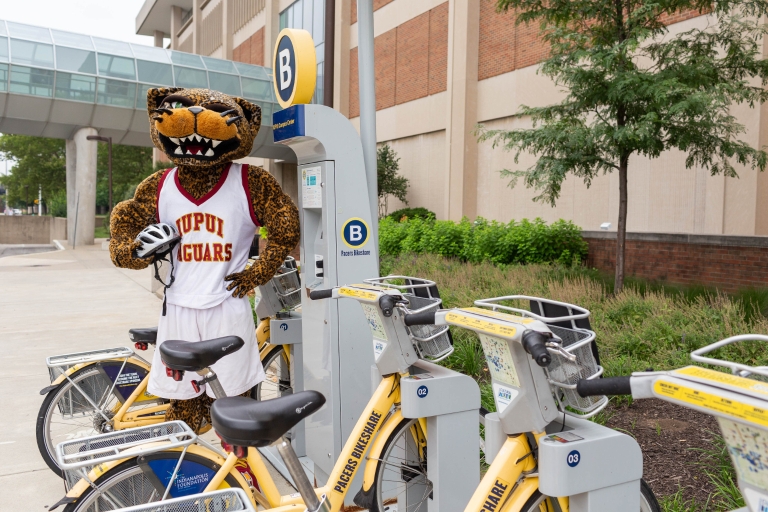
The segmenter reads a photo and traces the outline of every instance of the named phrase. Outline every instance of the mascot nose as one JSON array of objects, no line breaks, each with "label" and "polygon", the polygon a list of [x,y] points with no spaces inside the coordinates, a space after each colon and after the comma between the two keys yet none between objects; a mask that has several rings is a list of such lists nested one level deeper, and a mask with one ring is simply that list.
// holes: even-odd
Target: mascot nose
[{"label": "mascot nose", "polygon": [[204,108],[197,106],[190,106],[192,107],[188,107],[188,110],[192,112],[195,116],[196,115],[204,110]]}]

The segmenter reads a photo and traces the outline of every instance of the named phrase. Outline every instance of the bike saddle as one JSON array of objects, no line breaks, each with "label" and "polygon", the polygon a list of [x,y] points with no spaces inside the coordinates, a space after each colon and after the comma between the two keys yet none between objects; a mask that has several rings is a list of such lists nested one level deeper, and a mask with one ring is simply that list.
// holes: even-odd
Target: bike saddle
[{"label": "bike saddle", "polygon": [[157,336],[157,327],[152,327],[148,328],[135,328],[129,329],[129,336],[131,340],[137,343],[142,343],[155,344]]},{"label": "bike saddle", "polygon": [[238,336],[227,336],[219,338],[195,342],[179,340],[168,340],[160,344],[159,348],[164,365],[174,370],[189,371],[198,371],[210,366],[222,358],[237,351],[244,345],[244,341]]},{"label": "bike saddle", "polygon": [[211,407],[211,416],[214,428],[221,439],[234,446],[251,447],[265,447],[275,442],[299,422],[319,409],[326,401],[324,396],[316,391],[304,391],[298,393],[264,401],[258,401],[243,397],[227,397],[216,400]]}]

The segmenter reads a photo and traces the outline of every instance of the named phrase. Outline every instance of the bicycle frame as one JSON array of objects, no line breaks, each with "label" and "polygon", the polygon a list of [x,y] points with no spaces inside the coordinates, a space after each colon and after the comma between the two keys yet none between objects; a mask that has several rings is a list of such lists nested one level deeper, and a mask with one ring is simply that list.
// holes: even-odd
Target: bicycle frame
[{"label": "bicycle frame", "polygon": [[[376,435],[381,431],[390,433],[403,418],[397,409],[393,414],[389,414],[395,404],[400,402],[400,391],[399,380],[405,375],[393,374],[383,378],[366,407],[366,413],[360,417],[345,444],[340,456],[329,477],[328,484],[314,490],[319,496],[326,495],[331,505],[331,512],[338,512],[342,507],[351,483],[369,452],[377,454],[376,450],[381,450],[386,440]],[[270,511],[295,510],[295,506],[304,502],[298,494],[280,495],[263,459],[256,448],[248,448],[248,462],[263,492],[247,493],[253,505],[268,506]],[[193,445],[186,448],[187,452],[205,457],[221,467],[206,487],[205,492],[217,490],[228,475],[233,476],[245,490],[249,487],[234,465],[238,457],[231,452],[225,459],[218,453],[204,446]],[[130,458],[124,458],[97,465],[66,494],[66,498],[77,499],[103,474]],[[179,452],[181,457],[182,448],[175,448],[167,451]]]}]

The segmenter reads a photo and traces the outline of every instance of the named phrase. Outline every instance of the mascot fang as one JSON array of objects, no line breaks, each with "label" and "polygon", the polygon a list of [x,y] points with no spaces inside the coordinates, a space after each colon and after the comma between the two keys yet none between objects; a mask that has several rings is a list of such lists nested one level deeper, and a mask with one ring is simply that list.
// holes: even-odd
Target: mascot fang
[{"label": "mascot fang", "polygon": [[[117,204],[111,215],[110,255],[115,266],[131,269],[142,269],[166,255],[174,261],[166,290],[167,309],[158,322],[157,346],[170,339],[198,341],[233,335],[243,339],[246,343],[238,353],[225,356],[212,366],[228,396],[246,394],[264,378],[247,293],[270,279],[299,240],[299,220],[297,208],[272,176],[261,168],[232,162],[250,154],[261,124],[261,107],[242,99],[206,89],[154,88],[149,90],[147,99],[151,137],[155,146],[166,154],[176,167],[156,172],[138,185],[134,198]],[[193,372],[188,372],[180,382],[169,378],[156,349],[147,391],[171,401],[165,420],[181,419],[198,432],[209,429],[212,391],[193,387]],[[269,231],[268,243],[255,264],[246,269],[248,254],[254,235],[261,226]]]}]

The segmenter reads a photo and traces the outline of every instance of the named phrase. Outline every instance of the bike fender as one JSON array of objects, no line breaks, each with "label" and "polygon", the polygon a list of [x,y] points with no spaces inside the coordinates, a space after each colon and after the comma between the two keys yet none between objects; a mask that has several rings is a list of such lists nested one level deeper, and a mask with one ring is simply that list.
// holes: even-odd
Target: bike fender
[{"label": "bike fender", "polygon": [[[77,364],[68,369],[62,374],[57,377],[49,386],[40,391],[40,395],[44,395],[57,387],[68,377],[77,371],[88,366],[108,361],[118,361],[122,363],[123,359],[108,359],[101,361],[95,361]],[[150,370],[150,365],[138,358],[130,357],[127,362],[129,362],[138,366],[142,367],[147,370]]]},{"label": "bike fender", "polygon": [[403,419],[402,412],[399,408],[394,412],[380,429],[379,433],[370,449],[368,457],[368,461],[365,468],[362,488],[364,493],[369,491],[374,482],[376,471],[383,451],[386,443],[390,436]]},{"label": "bike fender", "polygon": [[270,338],[270,318],[265,318],[267,319],[262,319],[256,329],[256,335],[259,346],[266,342],[267,343]]}]

